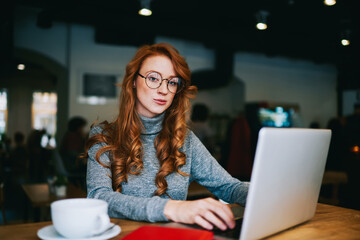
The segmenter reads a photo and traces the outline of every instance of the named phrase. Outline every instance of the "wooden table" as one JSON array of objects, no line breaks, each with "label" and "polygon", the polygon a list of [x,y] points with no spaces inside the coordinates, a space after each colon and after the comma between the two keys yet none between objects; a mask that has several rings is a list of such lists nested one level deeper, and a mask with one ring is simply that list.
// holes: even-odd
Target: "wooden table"
[{"label": "wooden table", "polygon": [[[319,203],[317,209],[315,217],[305,223],[279,233],[268,238],[272,240],[283,239],[325,239],[329,240],[348,239],[360,239],[360,211],[333,206]],[[37,231],[43,227],[51,224],[51,222],[41,222],[37,223],[34,223],[0,226],[0,239],[5,240],[9,239],[26,240],[33,240],[38,239],[37,235]],[[140,226],[153,224],[154,225],[160,225],[164,223],[155,223],[140,222],[125,220],[112,219],[112,222],[118,222],[122,230],[120,234],[111,240],[120,239],[140,227]]]},{"label": "wooden table", "polygon": [[61,199],[68,198],[82,198],[86,197],[86,194],[81,188],[71,184],[68,185],[67,188],[66,196],[62,197],[58,197],[51,193],[50,193],[48,184],[46,183],[42,183],[38,184],[23,184],[22,187],[28,198],[33,208],[34,207],[45,207],[50,206],[50,204],[54,201]]},{"label": "wooden table", "polygon": [[85,198],[86,194],[81,188],[76,186],[73,184],[68,184],[65,197],[59,197],[54,194],[50,192],[49,187],[47,183],[41,183],[37,184],[23,184],[22,187],[25,193],[29,200],[25,216],[25,221],[28,221],[29,216],[29,211],[31,216],[33,214],[32,221],[46,221],[50,219],[50,204],[57,200],[68,198]]}]

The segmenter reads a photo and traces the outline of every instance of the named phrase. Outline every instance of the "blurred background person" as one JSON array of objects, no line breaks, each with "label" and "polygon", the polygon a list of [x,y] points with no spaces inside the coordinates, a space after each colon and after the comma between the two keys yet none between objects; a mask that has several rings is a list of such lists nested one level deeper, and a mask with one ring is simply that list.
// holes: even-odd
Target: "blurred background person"
[{"label": "blurred background person", "polygon": [[210,115],[210,111],[208,107],[204,104],[200,103],[193,105],[191,116],[191,121],[189,125],[190,128],[199,139],[213,156],[218,160],[219,159],[217,155],[219,151],[218,151],[214,132],[209,125],[209,121],[208,120]]},{"label": "blurred background person", "polygon": [[23,183],[27,180],[29,171],[29,164],[28,151],[25,144],[25,136],[24,134],[20,132],[16,132],[14,135],[14,140],[15,144],[14,148],[10,150],[10,156],[11,170],[13,178],[19,183]]},{"label": "blurred background person", "polygon": [[46,130],[41,130],[33,129],[29,135],[27,139],[27,147],[29,159],[29,176],[31,182],[45,182],[50,168],[50,159],[48,151],[41,145],[42,138],[45,133],[46,135]]},{"label": "blurred background person", "polygon": [[66,170],[72,173],[84,173],[85,177],[86,169],[86,162],[78,159],[79,154],[83,153],[84,151],[85,142],[86,138],[84,132],[84,128],[88,122],[82,117],[77,116],[70,119],[68,123],[68,128],[62,140],[60,147],[60,154],[63,160]]}]

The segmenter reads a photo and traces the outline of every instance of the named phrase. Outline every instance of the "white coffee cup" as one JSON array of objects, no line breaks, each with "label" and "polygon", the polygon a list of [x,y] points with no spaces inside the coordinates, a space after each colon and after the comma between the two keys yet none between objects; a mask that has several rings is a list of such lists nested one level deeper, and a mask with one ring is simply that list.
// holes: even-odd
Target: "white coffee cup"
[{"label": "white coffee cup", "polygon": [[90,237],[94,235],[102,232],[107,229],[110,225],[110,219],[108,215],[108,204],[105,200],[94,199],[79,198],[75,199],[68,199],[60,200],[56,201],[51,204],[51,216],[54,227],[58,233],[67,238],[83,238]]}]

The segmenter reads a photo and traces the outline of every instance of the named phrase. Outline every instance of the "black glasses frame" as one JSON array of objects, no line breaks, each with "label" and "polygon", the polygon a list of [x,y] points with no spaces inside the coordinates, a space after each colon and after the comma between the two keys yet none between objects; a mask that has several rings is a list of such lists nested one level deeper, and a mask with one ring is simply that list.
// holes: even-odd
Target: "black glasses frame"
[{"label": "black glasses frame", "polygon": [[165,78],[163,79],[160,73],[157,74],[159,74],[161,78],[161,82],[160,82],[159,86],[154,88],[149,86],[146,80],[148,75],[153,72],[148,73],[146,76],[144,76],[138,72],[137,74],[144,79],[147,86],[151,89],[155,89],[159,88],[162,84],[163,81],[166,80],[167,82],[167,88],[169,92],[176,94],[178,93],[183,89],[184,85],[182,82],[182,79],[178,77],[181,82],[181,84],[178,84],[178,88],[176,92],[175,93],[170,90],[169,87],[169,80],[171,80],[171,78],[169,79],[165,79]]}]

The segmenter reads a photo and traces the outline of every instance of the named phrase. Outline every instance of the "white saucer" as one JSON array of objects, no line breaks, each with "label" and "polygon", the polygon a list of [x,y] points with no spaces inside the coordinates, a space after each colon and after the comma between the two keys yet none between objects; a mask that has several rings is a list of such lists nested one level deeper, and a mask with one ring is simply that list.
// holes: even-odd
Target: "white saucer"
[{"label": "white saucer", "polygon": [[[40,239],[45,240],[62,240],[69,239],[64,237],[58,233],[55,229],[53,225],[49,225],[38,230],[37,235]],[[70,239],[72,240],[100,240],[109,239],[116,236],[117,235],[121,232],[121,230],[120,226],[116,225],[115,227],[101,235],[93,237],[84,238]]]}]

